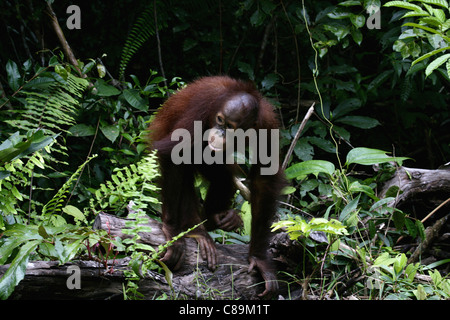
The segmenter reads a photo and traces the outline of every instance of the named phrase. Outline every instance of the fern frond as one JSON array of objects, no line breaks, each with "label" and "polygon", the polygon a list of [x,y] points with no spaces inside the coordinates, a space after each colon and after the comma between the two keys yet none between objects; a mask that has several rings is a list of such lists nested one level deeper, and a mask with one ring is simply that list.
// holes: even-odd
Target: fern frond
[{"label": "fern frond", "polygon": [[70,74],[69,73],[66,83],[56,82],[51,84],[47,90],[42,92],[34,91],[21,91],[27,96],[25,100],[26,104],[24,110],[17,110],[15,111],[22,114],[22,119],[4,121],[15,127],[27,130],[31,130],[41,128],[47,133],[51,135],[55,134],[54,130],[67,132],[63,126],[71,125],[75,124],[75,115],[80,103],[79,99],[81,98],[84,91],[88,85],[88,81]]},{"label": "fern frond", "polygon": [[138,50],[149,38],[155,34],[155,28],[154,19],[153,6],[148,6],[142,13],[132,28],[127,38],[123,48],[122,53],[119,69],[119,79],[122,78],[127,65],[133,56]]},{"label": "fern frond", "polygon": [[155,152],[145,157],[136,164],[132,164],[126,167],[115,169],[110,181],[100,185],[100,188],[95,191],[95,203],[91,200],[91,207],[96,212],[95,205],[99,206],[103,210],[108,208],[116,213],[125,208],[128,203],[132,200],[136,205],[132,208],[135,210],[143,210],[147,209],[149,205],[159,204],[157,197],[157,193],[159,189],[153,182],[159,175],[156,153]]},{"label": "fern frond", "polygon": [[[81,174],[82,170],[87,163],[98,155],[94,155],[89,158],[81,165],[78,168],[72,175],[64,184],[58,191],[52,199],[43,207],[42,212],[42,216],[45,218],[49,218],[51,219],[55,217],[54,215],[58,213],[62,210],[62,206],[70,187],[72,186],[74,180]],[[55,224],[54,222],[60,220],[60,219],[53,220],[51,221]]]},{"label": "fern frond", "polygon": [[[67,80],[52,83],[49,87],[41,91],[22,91],[26,96],[24,109],[11,111],[17,114],[13,120],[5,120],[4,122],[16,128],[27,131],[39,129],[38,128],[42,129],[45,135],[52,136],[61,132],[67,132],[66,127],[76,124],[75,118],[77,111],[80,106],[80,99],[88,85],[88,81],[68,73]],[[57,144],[54,150],[64,154],[66,149],[63,145]]]},{"label": "fern frond", "polygon": [[[119,79],[122,79],[126,68],[129,62],[134,55],[143,45],[149,38],[155,35],[156,31],[154,15],[154,6],[152,1],[143,11],[134,24],[127,38],[123,48],[119,68]],[[164,8],[161,3],[157,2],[158,6],[158,28],[161,29],[166,26],[165,17],[166,13]]]}]

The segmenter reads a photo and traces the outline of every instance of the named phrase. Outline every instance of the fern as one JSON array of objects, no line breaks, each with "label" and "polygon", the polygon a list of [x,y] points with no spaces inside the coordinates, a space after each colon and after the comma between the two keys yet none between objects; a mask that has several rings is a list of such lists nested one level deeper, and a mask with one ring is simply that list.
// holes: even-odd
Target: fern
[{"label": "fern", "polygon": [[[85,165],[94,158],[98,155],[94,155],[87,159],[83,164],[79,166],[75,173],[70,177],[58,191],[54,197],[43,207],[42,212],[42,216],[46,219],[51,221],[53,225],[57,226],[65,224],[67,222],[61,216],[57,214],[64,210],[62,206],[64,201],[67,196],[67,194],[74,181],[81,173]],[[76,214],[72,214],[77,218]],[[70,214],[71,211],[67,212]]]},{"label": "fern", "polygon": [[[124,73],[127,66],[129,62],[134,55],[143,45],[149,38],[155,35],[156,31],[154,13],[154,5],[152,1],[144,10],[137,20],[133,26],[123,47],[121,59],[119,67],[119,79],[123,78]],[[165,18],[165,11],[164,9],[158,12],[158,19],[164,21],[161,23],[159,23],[158,28],[166,27]],[[160,17],[163,16],[163,19]]]},{"label": "fern", "polygon": [[[10,111],[17,114],[13,120],[3,120],[16,129],[27,131],[40,129],[47,136],[54,136],[63,132],[67,132],[66,128],[72,125],[76,124],[75,118],[84,91],[88,85],[88,81],[66,72],[64,78],[57,74],[52,75],[58,80],[48,85],[39,85],[39,81],[33,89],[31,84],[27,86],[34,90],[28,90],[24,89],[20,92],[25,95],[25,106],[20,109]],[[64,145],[57,141],[53,146],[52,150],[57,153],[67,156],[67,149]],[[63,162],[49,155],[46,155],[52,163]]]},{"label": "fern", "polygon": [[34,165],[42,166],[44,161],[42,156],[39,151],[29,157],[26,163],[21,159],[15,159],[8,163],[5,163],[4,166],[0,166],[0,232],[5,230],[5,221],[9,220],[11,224],[11,219],[13,219],[17,222],[24,222],[20,219],[26,214],[21,207],[23,203],[24,199],[29,199],[29,196],[18,190],[20,190],[30,185],[30,178],[33,174]]},{"label": "fern", "polygon": [[111,176],[111,180],[101,185],[99,189],[95,191],[95,200],[91,198],[91,207],[95,212],[98,205],[102,211],[108,209],[117,213],[124,209],[131,200],[136,204],[132,210],[145,210],[150,205],[160,204],[157,198],[157,192],[159,189],[153,182],[159,175],[155,152],[151,153],[136,164],[132,164],[126,167],[114,169],[116,173]]},{"label": "fern", "polygon": [[[25,136],[21,135],[17,131],[0,144],[0,230],[4,230],[5,220],[10,224],[14,221],[20,223],[25,223],[24,218],[26,214],[24,210],[24,201],[29,201],[28,209],[29,213],[34,209],[36,205],[41,207],[44,205],[37,201],[30,199],[28,194],[22,192],[31,185],[31,177],[37,178],[42,176],[39,172],[35,172],[35,167],[43,168],[46,166],[44,157],[50,150],[56,136],[50,137],[45,137],[41,130],[34,132],[30,132]],[[45,189],[36,185],[35,189],[45,190]]]},{"label": "fern", "polygon": [[79,100],[88,85],[88,81],[77,77],[69,73],[66,80],[60,78],[59,81],[52,83],[46,90],[38,91],[22,91],[26,96],[26,104],[24,110],[15,110],[16,113],[20,113],[22,119],[8,120],[4,121],[14,127],[22,129],[27,131],[42,128],[46,135],[54,135],[56,131],[66,131],[64,127],[75,124],[75,118],[76,112],[80,104]]}]

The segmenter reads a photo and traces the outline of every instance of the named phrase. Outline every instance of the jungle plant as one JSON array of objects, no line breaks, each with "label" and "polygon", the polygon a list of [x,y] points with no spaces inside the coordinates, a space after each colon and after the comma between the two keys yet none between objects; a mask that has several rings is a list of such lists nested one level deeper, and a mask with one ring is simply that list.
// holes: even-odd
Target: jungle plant
[{"label": "jungle plant", "polygon": [[[368,276],[366,283],[372,297],[378,295],[378,299],[396,300],[415,299],[420,300],[424,300],[428,299],[432,300],[447,299],[450,297],[450,280],[442,277],[438,270],[428,271],[429,276],[423,275],[425,269],[430,269],[430,266],[424,267],[418,263],[414,264],[408,264],[406,254],[396,254],[393,256],[390,252],[386,251],[377,257],[373,264],[368,270]],[[417,281],[416,276],[420,274],[421,276]]]},{"label": "jungle plant", "polygon": [[118,215],[122,214],[125,207],[133,201],[133,210],[146,210],[148,213],[151,207],[159,204],[157,191],[160,189],[154,184],[154,180],[159,176],[156,153],[155,150],[153,153],[142,158],[136,165],[132,164],[123,168],[116,168],[110,180],[105,183],[100,185],[100,188],[94,191],[95,199],[91,199],[91,208],[94,212],[105,211],[109,211]]},{"label": "jungle plant", "polygon": [[[4,274],[0,280],[0,299],[7,299],[13,291],[16,285],[24,278],[27,264],[31,257],[45,259],[57,260],[62,264],[71,260],[84,249],[86,242],[91,244],[110,241],[110,237],[105,237],[106,231],[94,231],[90,228],[86,227],[81,227],[79,222],[87,222],[82,213],[67,207],[62,208],[62,202],[69,190],[69,187],[82,169],[82,165],[80,167],[72,176],[56,195],[44,206],[45,210],[40,216],[35,216],[36,223],[26,224],[20,222],[10,223],[4,226],[3,236],[0,240],[0,265],[6,264],[10,264],[9,268]],[[62,211],[72,216],[78,221],[76,225],[70,224],[62,217]]]},{"label": "jungle plant", "polygon": [[[450,18],[448,18],[448,11],[449,5],[446,0],[438,0],[432,1],[420,0],[408,1],[390,1],[383,5],[386,7],[396,7],[406,10],[401,19],[407,19],[403,25],[404,29],[398,40],[393,45],[394,50],[401,53],[403,59],[410,57],[416,58],[412,61],[409,73],[414,73],[425,68],[425,76],[430,76],[433,71],[437,71],[443,75],[447,80],[450,80],[450,53],[444,53],[450,49],[450,38],[447,33],[450,28]],[[445,64],[445,71],[439,68]],[[433,57],[434,60],[428,60]]]}]

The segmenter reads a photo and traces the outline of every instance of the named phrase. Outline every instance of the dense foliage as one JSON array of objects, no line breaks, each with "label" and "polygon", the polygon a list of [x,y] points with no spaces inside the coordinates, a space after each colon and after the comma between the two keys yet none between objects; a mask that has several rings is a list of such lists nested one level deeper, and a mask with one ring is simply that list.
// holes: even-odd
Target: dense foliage
[{"label": "dense foliage", "polygon": [[[433,169],[447,162],[450,156],[450,117],[448,87],[450,83],[450,12],[447,0],[391,1],[382,6],[379,0],[340,1],[337,5],[327,1],[274,1],[270,0],[216,1],[100,1],[81,5],[81,29],[67,29],[66,5],[56,0],[52,5],[64,33],[78,60],[76,67],[68,61],[48,20],[46,1],[5,0],[0,5],[2,44],[0,51],[0,264],[12,265],[0,280],[0,298],[7,298],[22,278],[28,259],[51,259],[64,263],[83,255],[106,261],[126,246],[135,259],[145,259],[147,268],[157,268],[158,251],[146,258],[137,252],[135,243],[113,239],[104,231],[93,231],[90,227],[98,211],[126,216],[128,204],[133,200],[135,210],[159,218],[158,190],[154,183],[158,173],[153,155],[146,154],[145,130],[153,114],[170,93],[199,76],[223,73],[254,81],[262,92],[273,102],[282,121],[281,148],[283,157],[294,140],[292,157],[286,159],[286,175],[290,180],[274,231],[283,227],[304,249],[296,271],[283,272],[282,279],[293,286],[300,283],[311,296],[337,298],[352,296],[360,298],[435,299],[450,298],[450,281],[434,268],[447,264],[448,259],[427,266],[407,262],[406,254],[394,249],[399,236],[424,239],[424,226],[417,214],[389,206],[400,190],[392,190],[383,198],[379,198],[378,189],[401,163]],[[214,233],[213,237],[230,242],[245,242],[248,228],[240,234]],[[315,111],[296,143],[295,138],[303,116],[314,102]],[[239,195],[236,199],[248,226],[249,206]],[[139,297],[131,280],[125,296]],[[423,282],[417,274],[430,275],[431,281]],[[355,279],[352,286],[341,286],[350,280]],[[129,279],[138,279],[137,271]]]}]

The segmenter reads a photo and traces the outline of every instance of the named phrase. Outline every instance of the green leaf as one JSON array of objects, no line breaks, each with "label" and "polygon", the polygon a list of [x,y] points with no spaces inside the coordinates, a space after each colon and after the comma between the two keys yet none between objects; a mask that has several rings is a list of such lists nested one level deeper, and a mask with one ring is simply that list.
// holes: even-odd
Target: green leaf
[{"label": "green leaf", "polygon": [[443,64],[450,60],[450,53],[441,56],[437,58],[432,62],[428,65],[425,71],[426,76],[428,77],[434,70],[438,68]]},{"label": "green leaf", "polygon": [[[383,83],[390,78],[392,78],[392,76],[394,72],[393,70],[386,70],[380,74],[373,80],[371,82],[368,86],[366,90],[371,91],[378,87]],[[405,45],[403,41],[397,40],[394,44],[394,50],[396,51],[400,51],[401,47]]]},{"label": "green leaf", "polygon": [[85,238],[81,238],[77,240],[70,243],[65,243],[63,249],[64,250],[60,252],[59,258],[59,262],[62,264],[66,263],[74,258],[77,254],[80,248],[85,246],[84,243]]},{"label": "green leaf", "polygon": [[250,235],[251,233],[251,221],[252,223],[251,214],[251,206],[249,202],[247,201],[245,201],[242,206],[241,209],[240,215],[242,219],[243,223],[243,234],[246,235]]},{"label": "green leaf", "polygon": [[422,240],[425,240],[426,239],[425,230],[424,226],[421,221],[417,220],[416,220],[415,224],[418,231],[419,235],[420,236]]},{"label": "green leaf", "polygon": [[320,173],[325,173],[332,177],[335,170],[334,164],[330,162],[322,160],[311,160],[297,163],[286,169],[286,177],[289,179],[303,177],[309,174],[313,174],[317,176]]},{"label": "green leaf", "polygon": [[36,249],[40,242],[39,240],[34,240],[26,243],[21,247],[19,252],[10,265],[8,269],[4,274],[0,280],[0,299],[4,300],[8,298],[14,290],[17,285],[25,276],[26,269],[30,254]]},{"label": "green leaf", "polygon": [[139,95],[139,91],[135,89],[128,89],[123,91],[123,96],[128,103],[133,107],[141,111],[148,111],[149,106],[148,105],[147,101],[144,99]]},{"label": "green leaf", "polygon": [[412,27],[421,29],[427,31],[431,33],[438,34],[442,36],[443,36],[444,39],[448,41],[450,38],[444,35],[439,31],[426,26],[415,23],[406,23],[402,26],[410,26]]},{"label": "green leaf", "polygon": [[1,265],[5,264],[8,259],[15,249],[19,247],[22,243],[27,241],[27,239],[22,237],[8,237],[5,241],[0,248],[0,265]]},{"label": "green leaf", "polygon": [[402,229],[405,224],[406,219],[405,218],[406,214],[398,210],[395,210],[393,214],[393,218],[394,224],[397,230],[402,230]]},{"label": "green leaf", "polygon": [[105,126],[100,128],[100,129],[107,139],[111,141],[113,144],[119,135],[120,130],[118,125],[108,125],[110,126]]},{"label": "green leaf", "polygon": [[49,236],[44,226],[42,225],[41,224],[38,228],[38,232],[41,237],[45,239],[46,238],[50,237]]},{"label": "green leaf", "polygon": [[414,278],[420,265],[419,263],[414,264],[410,263],[412,264],[408,264],[405,269],[405,273],[409,282],[412,283],[414,280]]},{"label": "green leaf", "polygon": [[163,269],[165,273],[165,278],[171,288],[173,288],[173,284],[172,280],[173,278],[173,274],[170,269],[169,269],[165,263],[160,260],[156,260],[161,266]]},{"label": "green leaf", "polygon": [[100,96],[105,97],[117,95],[121,93],[118,89],[111,85],[110,85],[103,80],[99,79],[97,79],[97,81],[95,85],[95,87],[97,90],[97,95]]},{"label": "green leaf", "polygon": [[351,15],[350,18],[350,20],[352,23],[356,28],[360,28],[364,27],[365,23],[365,17],[362,15]]},{"label": "green leaf", "polygon": [[418,1],[429,4],[440,6],[446,9],[449,9],[449,5],[447,1],[445,0],[416,0]]},{"label": "green leaf", "polygon": [[379,121],[373,118],[368,117],[364,116],[346,116],[336,120],[336,122],[342,123],[344,124],[351,125],[351,126],[363,129],[370,129],[380,125]]},{"label": "green leaf", "polygon": [[393,264],[394,270],[397,273],[395,274],[400,274],[400,273],[405,267],[407,262],[407,258],[405,254],[400,254],[400,255],[396,257],[396,259]]},{"label": "green leaf", "polygon": [[6,63],[7,78],[8,84],[13,91],[17,91],[18,90],[20,86],[20,82],[18,81],[22,78],[21,77],[18,66],[17,65],[14,61],[10,60]]},{"label": "green leaf", "polygon": [[80,124],[72,126],[68,131],[74,136],[77,137],[93,136],[95,134],[95,130],[93,126],[91,126],[84,124]]},{"label": "green leaf", "polygon": [[395,198],[393,197],[387,197],[385,198],[380,200],[374,203],[369,210],[370,211],[375,211],[376,209],[381,208],[385,206],[389,203],[395,200]]},{"label": "green leaf", "polygon": [[63,208],[62,207],[62,211],[69,215],[73,216],[76,220],[87,222],[87,221],[83,212],[81,212],[77,207],[70,205],[68,205]]},{"label": "green leaf", "polygon": [[351,12],[343,11],[342,8],[338,8],[336,7],[333,11],[327,14],[328,17],[332,19],[343,19],[350,18],[353,14],[349,13]]},{"label": "green leaf", "polygon": [[361,5],[361,1],[353,0],[347,0],[349,1],[339,2],[338,5],[347,7],[352,6],[359,6]]},{"label": "green leaf", "polygon": [[262,87],[266,90],[270,90],[278,81],[278,75],[274,74],[274,73],[267,74],[261,83]]},{"label": "green leaf", "polygon": [[10,176],[11,174],[11,172],[9,171],[4,170],[0,170],[0,180],[4,179]]},{"label": "green leaf", "polygon": [[363,3],[364,8],[368,14],[373,15],[376,11],[380,10],[381,6],[381,0],[364,0]]},{"label": "green leaf", "polygon": [[346,37],[350,32],[350,28],[349,26],[345,26],[337,23],[329,23],[331,24],[327,24],[323,25],[323,28],[328,31],[329,31],[335,35],[337,37],[338,41],[340,41]]},{"label": "green leaf", "polygon": [[404,19],[410,17],[428,17],[431,15],[428,12],[424,11],[419,12],[415,11],[410,11],[406,13],[400,18]]},{"label": "green leaf", "polygon": [[46,242],[44,242],[39,245],[39,253],[49,258],[55,259],[56,257],[57,259],[57,253],[56,253],[54,245]]},{"label": "green leaf", "polygon": [[335,119],[343,116],[355,110],[360,108],[362,105],[362,101],[358,98],[350,98],[345,100],[338,104],[338,105],[333,111],[333,119]]},{"label": "green leaf", "polygon": [[417,234],[417,229],[414,222],[410,219],[408,218],[406,219],[405,220],[405,224],[408,231],[408,233],[412,238],[416,238]]},{"label": "green leaf", "polygon": [[349,187],[349,192],[353,193],[362,192],[370,196],[370,197],[375,198],[374,193],[374,191],[370,186],[362,184],[358,181],[355,181],[351,183]]},{"label": "green leaf", "polygon": [[310,143],[315,145],[325,151],[330,153],[334,153],[336,152],[336,148],[334,144],[330,141],[319,137],[313,137],[307,137],[307,139]]},{"label": "green leaf", "polygon": [[404,157],[389,157],[386,153],[388,152],[380,150],[361,147],[359,148],[354,148],[347,154],[346,163],[347,166],[351,164],[371,165],[389,162],[393,161],[397,162],[404,161],[410,158]]},{"label": "green leaf", "polygon": [[3,142],[0,146],[0,163],[4,162],[8,162],[12,160],[20,158],[33,153],[45,147],[55,140],[59,134],[55,135],[51,137],[44,137],[42,130],[38,130],[25,141],[20,141],[23,136],[19,136],[18,132],[14,133],[11,137]]},{"label": "green leaf", "polygon": [[358,29],[352,29],[351,32],[352,37],[356,44],[357,43],[358,45],[362,45],[361,44],[363,40],[363,36],[362,32]]},{"label": "green leaf", "polygon": [[419,62],[436,54],[443,51],[448,50],[450,49],[450,46],[442,48],[435,50],[434,50],[428,53],[423,55],[415,60],[411,63],[411,67],[418,63]]},{"label": "green leaf", "polygon": [[339,216],[339,221],[344,221],[350,217],[351,217],[350,213],[357,213],[357,211],[356,210],[359,203],[360,197],[360,195],[357,196],[357,197],[348,203],[342,211]]},{"label": "green leaf", "polygon": [[402,1],[391,1],[383,5],[386,7],[391,7],[393,6],[405,9],[416,11],[418,12],[423,11],[421,7],[417,5],[410,3]]},{"label": "green leaf", "polygon": [[308,143],[308,138],[300,138],[294,148],[294,152],[297,157],[301,160],[305,161],[310,160],[312,160],[314,153],[314,147]]},{"label": "green leaf", "polygon": [[442,265],[445,264],[450,263],[450,259],[442,259],[444,260],[440,260],[432,263],[424,267],[424,270],[432,269]]},{"label": "green leaf", "polygon": [[413,290],[413,292],[417,300],[426,300],[427,296],[427,294],[422,284],[419,284],[416,290]]}]

